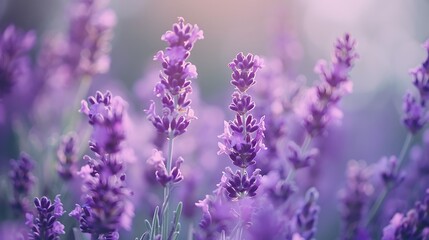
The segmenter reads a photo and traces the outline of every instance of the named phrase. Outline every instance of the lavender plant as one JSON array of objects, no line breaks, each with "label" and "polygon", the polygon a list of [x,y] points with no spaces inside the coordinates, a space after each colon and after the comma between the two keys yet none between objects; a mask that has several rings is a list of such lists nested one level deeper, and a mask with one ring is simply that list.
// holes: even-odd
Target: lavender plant
[{"label": "lavender plant", "polygon": [[26,153],[22,153],[19,159],[15,160],[11,159],[11,169],[9,173],[10,180],[12,184],[13,189],[13,199],[11,203],[13,207],[22,213],[22,215],[29,211],[28,200],[31,190],[35,182],[35,177],[32,172],[34,168],[34,163]]},{"label": "lavender plant", "polygon": [[7,94],[11,92],[14,85],[24,78],[28,77],[31,70],[28,53],[33,47],[35,40],[35,33],[32,31],[24,32],[17,28],[13,25],[9,25],[2,33],[0,37],[0,98],[3,98]]},{"label": "lavender plant", "polygon": [[84,203],[82,206],[77,203],[75,208],[69,215],[79,221],[80,229],[83,233],[89,233],[92,239],[119,239],[119,228],[130,229],[131,220],[134,214],[133,206],[127,198],[132,193],[126,188],[124,170],[127,156],[121,153],[121,144],[125,137],[125,129],[124,125],[125,117],[125,101],[119,97],[113,97],[110,92],[103,93],[97,92],[95,96],[88,97],[88,101],[82,101],[82,107],[80,111],[88,116],[89,123],[93,126],[93,130],[89,146],[95,155],[94,159],[88,156],[83,157],[88,162],[79,173],[83,179],[84,185],[82,189],[84,193],[83,198]]},{"label": "lavender plant", "polygon": [[150,163],[154,165],[156,170],[155,174],[158,181],[164,188],[163,202],[160,211],[156,210],[154,214],[150,230],[146,235],[150,239],[177,239],[180,231],[180,225],[179,221],[182,207],[182,203],[180,201],[175,211],[173,219],[170,219],[169,207],[171,202],[171,192],[174,185],[182,180],[183,177],[180,171],[180,166],[184,160],[180,157],[173,162],[173,155],[174,139],[179,136],[185,133],[191,121],[196,118],[190,105],[192,101],[187,97],[192,91],[191,80],[197,77],[196,67],[187,60],[194,45],[197,40],[203,39],[203,31],[196,25],[192,25],[185,22],[183,18],[179,18],[177,23],[173,25],[172,31],[168,31],[160,38],[168,43],[168,47],[164,51],[160,51],[154,56],[154,60],[159,61],[163,68],[159,75],[160,81],[154,88],[155,95],[160,98],[163,112],[161,116],[156,113],[155,104],[153,100],[148,110],[145,110],[148,119],[160,133],[164,134],[168,141],[168,150],[167,159],[164,158],[162,152],[155,150],[154,155],[151,159]]},{"label": "lavender plant", "polygon": [[26,224],[31,230],[28,235],[28,239],[35,240],[43,240],[47,239],[52,240],[59,240],[61,235],[65,233],[64,230],[64,225],[58,220],[65,212],[63,209],[63,205],[60,199],[58,194],[55,198],[54,202],[53,202],[45,196],[40,199],[36,197],[34,200],[34,204],[36,208],[36,214],[28,213],[26,215]]}]

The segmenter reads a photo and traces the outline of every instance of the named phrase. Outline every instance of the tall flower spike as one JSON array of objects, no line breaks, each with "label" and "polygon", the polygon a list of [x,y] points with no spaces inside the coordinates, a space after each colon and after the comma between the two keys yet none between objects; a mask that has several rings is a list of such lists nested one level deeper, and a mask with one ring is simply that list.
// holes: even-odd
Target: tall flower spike
[{"label": "tall flower spike", "polygon": [[21,211],[24,212],[28,211],[27,201],[28,196],[31,189],[34,184],[35,178],[32,172],[34,168],[33,162],[27,154],[22,153],[19,159],[15,160],[11,159],[11,169],[9,173],[9,176],[12,183],[13,189],[13,195],[12,206]]},{"label": "tall flower spike", "polygon": [[9,25],[0,35],[0,98],[11,91],[16,82],[21,80],[23,78],[28,74],[30,70],[28,53],[34,45],[35,40],[35,36],[34,32],[22,32],[12,25]]},{"label": "tall flower spike", "polygon": [[34,200],[34,202],[37,212],[36,216],[30,213],[27,213],[26,218],[27,219],[26,223],[31,229],[29,235],[29,239],[34,240],[43,240],[47,239],[52,240],[59,240],[61,235],[65,233],[64,230],[64,225],[57,220],[66,212],[63,209],[63,205],[60,199],[58,194],[53,203],[45,195],[40,199],[36,197]]},{"label": "tall flower spike", "polygon": [[244,197],[252,197],[256,195],[256,191],[260,183],[260,170],[256,169],[250,178],[245,169],[256,163],[256,159],[257,153],[262,149],[266,149],[263,143],[265,126],[263,115],[258,121],[250,112],[256,107],[251,97],[246,91],[255,84],[255,77],[257,72],[262,66],[262,59],[249,53],[245,56],[243,53],[239,53],[229,66],[233,70],[231,84],[237,89],[232,95],[232,102],[229,107],[235,114],[235,120],[224,123],[224,133],[218,137],[222,140],[218,144],[220,149],[218,154],[227,154],[234,164],[245,171],[234,173],[230,168],[226,168],[226,172],[229,173],[228,180],[224,186],[228,193],[229,198],[233,200]]},{"label": "tall flower spike", "polygon": [[425,126],[428,121],[427,105],[427,101],[429,98],[429,40],[422,46],[427,50],[428,54],[427,59],[420,65],[410,71],[410,72],[414,79],[413,82],[419,93],[419,97],[418,98],[409,93],[406,94],[403,101],[403,112],[404,110],[403,123],[413,135]]},{"label": "tall flower spike", "polygon": [[195,119],[194,113],[190,106],[191,102],[188,96],[192,91],[191,80],[197,77],[196,67],[189,62],[186,61],[189,57],[193,46],[198,39],[203,39],[203,32],[195,25],[185,24],[183,18],[179,18],[179,22],[174,24],[172,31],[168,31],[163,35],[161,39],[167,42],[169,46],[164,51],[160,51],[154,56],[154,60],[160,61],[163,69],[160,73],[160,82],[155,86],[154,91],[157,97],[161,98],[163,112],[162,116],[156,114],[154,101],[150,106],[149,110],[145,110],[148,120],[150,120],[158,131],[166,134],[173,138],[186,132],[188,126],[191,120]]},{"label": "tall flower spike", "polygon": [[366,231],[362,226],[363,214],[368,205],[369,198],[373,192],[373,187],[370,182],[370,174],[369,169],[364,162],[352,161],[348,162],[347,175],[347,180],[346,187],[340,191],[341,208],[341,212],[343,220],[343,238],[341,239],[348,240],[357,239],[356,237]]},{"label": "tall flower spike", "polygon": [[309,93],[313,95],[307,106],[308,113],[304,118],[304,125],[308,133],[313,137],[322,134],[329,122],[333,121],[340,116],[339,111],[336,106],[338,101],[343,97],[343,95],[351,91],[351,82],[348,75],[355,61],[358,57],[354,50],[356,44],[355,40],[351,38],[349,34],[345,34],[343,38],[338,39],[336,43],[332,60],[330,65],[325,61],[321,61],[316,65],[315,70],[319,75],[321,80],[320,84],[312,89]]},{"label": "tall flower spike", "polygon": [[126,154],[123,154],[121,144],[125,138],[125,128],[124,123],[126,102],[119,97],[115,97],[108,91],[104,94],[98,91],[96,95],[88,98],[88,101],[82,101],[81,112],[88,116],[89,122],[93,127],[93,131],[89,145],[90,149],[95,153],[95,157],[84,156],[84,160],[87,160],[87,165],[83,166],[79,174],[83,179],[84,184],[82,188],[84,194],[83,199],[84,203],[82,206],[77,204],[76,207],[69,215],[79,221],[81,231],[85,233],[90,233],[93,239],[119,239],[119,229],[122,228],[129,230],[132,218],[134,214],[134,208],[128,198],[131,194],[125,183],[125,162]]},{"label": "tall flower spike", "polygon": [[72,71],[78,76],[87,75],[92,75],[100,73],[104,73],[108,71],[110,66],[110,59],[108,55],[110,51],[110,40],[112,37],[112,32],[113,28],[116,24],[116,14],[110,9],[105,7],[104,1],[96,0],[74,0],[70,11],[69,36],[68,44],[69,48],[65,61],[70,66]]}]

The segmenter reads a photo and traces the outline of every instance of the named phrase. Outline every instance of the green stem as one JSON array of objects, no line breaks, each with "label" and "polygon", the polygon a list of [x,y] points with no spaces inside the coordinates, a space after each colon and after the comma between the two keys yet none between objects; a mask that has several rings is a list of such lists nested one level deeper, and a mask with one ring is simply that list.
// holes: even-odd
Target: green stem
[{"label": "green stem", "polygon": [[[164,196],[162,214],[162,227],[161,225],[163,239],[167,239],[168,233],[168,232],[169,211],[168,210],[169,206],[170,192],[171,188],[170,183],[167,183],[166,187],[164,189]],[[168,156],[167,161],[166,168],[168,175],[171,171],[173,155],[174,137],[172,131],[170,131],[168,141]]]},{"label": "green stem", "polygon": [[[377,199],[371,209],[368,215],[369,216],[365,224],[366,227],[372,222],[387,196],[393,188],[393,186],[389,185],[387,185]],[[410,146],[413,136],[410,132],[406,138],[403,145],[399,155],[397,168],[396,170],[398,174],[404,162],[405,156]]]}]

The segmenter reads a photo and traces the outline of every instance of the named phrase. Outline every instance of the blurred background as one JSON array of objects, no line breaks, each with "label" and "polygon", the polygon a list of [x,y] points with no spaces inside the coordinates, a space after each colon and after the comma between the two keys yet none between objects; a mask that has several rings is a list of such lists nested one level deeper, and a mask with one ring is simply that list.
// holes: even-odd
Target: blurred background
[{"label": "blurred background", "polygon": [[[371,163],[386,155],[399,154],[406,132],[401,124],[402,98],[405,92],[412,87],[409,69],[421,63],[427,55],[420,45],[429,37],[429,0],[408,1],[394,0],[271,0],[264,1],[250,0],[236,0],[200,1],[192,0],[170,1],[126,0],[113,0],[109,3],[117,15],[117,25],[114,30],[111,54],[111,70],[105,77],[110,79],[109,84],[118,86],[143,121],[144,115],[143,110],[149,103],[141,101],[139,97],[127,97],[128,93],[137,95],[138,81],[157,81],[157,76],[149,73],[158,66],[152,59],[154,54],[166,46],[159,38],[181,15],[187,22],[197,24],[204,32],[205,39],[195,45],[190,61],[198,67],[198,80],[194,82],[199,86],[199,95],[205,103],[219,107],[225,115],[230,116],[227,107],[232,89],[229,84],[230,71],[227,65],[238,52],[250,52],[268,58],[282,58],[291,77],[307,79],[307,86],[319,78],[312,69],[319,59],[330,59],[334,40],[346,32],[350,33],[358,42],[357,51],[360,57],[351,73],[353,84],[353,93],[347,96],[342,103],[344,114],[342,125],[334,128],[327,137],[319,140],[322,147],[337,150],[335,154],[324,159],[321,173],[327,180],[319,184],[322,211],[320,218],[338,219],[337,205],[330,200],[343,184],[345,166],[348,159],[362,159]],[[67,28],[68,0],[0,0],[0,30],[5,29],[7,25],[12,23],[25,30],[35,30],[37,37],[41,39],[50,33],[63,31]],[[339,229],[339,220],[319,222],[319,239],[332,239],[336,237]],[[0,153],[0,159],[3,163],[18,155],[22,149],[3,141]],[[38,40],[32,53],[34,58],[42,44]],[[95,79],[96,85],[103,86],[102,79]],[[218,133],[214,132],[212,137],[215,145]],[[204,190],[211,193],[213,185]],[[205,195],[200,194],[199,200]]]}]

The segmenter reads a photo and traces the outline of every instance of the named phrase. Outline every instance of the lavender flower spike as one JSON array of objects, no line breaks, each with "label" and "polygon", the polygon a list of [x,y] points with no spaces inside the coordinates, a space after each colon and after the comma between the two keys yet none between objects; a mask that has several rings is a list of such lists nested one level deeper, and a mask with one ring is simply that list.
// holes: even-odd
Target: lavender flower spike
[{"label": "lavender flower spike", "polygon": [[22,212],[27,212],[28,208],[27,203],[28,199],[27,199],[31,189],[34,184],[35,178],[32,172],[34,168],[33,162],[27,154],[22,153],[19,159],[15,160],[11,160],[11,169],[9,173],[9,176],[12,183],[13,189],[13,195],[12,206]]},{"label": "lavender flower spike", "polygon": [[195,118],[193,111],[190,107],[191,101],[187,97],[192,91],[191,80],[197,77],[196,67],[189,62],[186,61],[189,57],[194,44],[198,40],[203,38],[203,32],[199,29],[197,25],[193,26],[185,23],[183,18],[179,18],[179,22],[173,25],[173,30],[165,33],[161,39],[167,42],[169,46],[164,51],[160,51],[154,56],[154,60],[160,61],[163,69],[160,73],[160,82],[155,86],[154,91],[157,97],[161,97],[163,112],[162,116],[157,115],[155,109],[155,104],[153,101],[148,110],[145,110],[148,120],[150,120],[158,131],[166,134],[171,138],[181,135],[185,132],[191,120]]},{"label": "lavender flower spike", "polygon": [[428,53],[426,60],[420,65],[410,71],[411,75],[414,77],[413,84],[417,89],[419,93],[419,97],[418,98],[414,96],[410,93],[407,93],[404,98],[403,107],[404,112],[403,121],[404,124],[412,134],[417,133],[420,129],[424,127],[428,121],[427,104],[429,97],[429,39],[424,46],[424,47]]},{"label": "lavender flower spike", "polygon": [[263,143],[265,126],[264,121],[264,116],[258,120],[254,118],[251,112],[255,107],[252,97],[245,92],[255,84],[255,80],[256,73],[262,66],[262,60],[256,55],[239,53],[229,66],[233,72],[231,76],[232,77],[231,84],[237,89],[232,95],[232,101],[229,107],[235,114],[235,120],[224,123],[224,133],[218,137],[222,140],[218,144],[220,149],[218,154],[226,154],[232,160],[233,164],[241,168],[242,171],[233,172],[230,168],[225,169],[229,175],[229,179],[224,186],[228,192],[228,196],[233,200],[246,196],[251,197],[256,196],[256,191],[260,183],[260,170],[257,168],[249,179],[246,169],[250,166],[255,164],[257,153],[262,149],[266,149]]},{"label": "lavender flower spike", "polygon": [[76,138],[77,138],[76,134],[72,133],[70,133],[63,138],[61,142],[57,152],[57,156],[59,161],[59,163],[57,167],[58,174],[66,181],[72,179],[77,171],[77,165],[76,167],[77,157],[77,147]]},{"label": "lavender flower spike", "polygon": [[349,34],[345,34],[343,38],[338,39],[336,44],[330,67],[326,61],[321,61],[316,65],[315,70],[319,75],[321,80],[320,84],[309,92],[314,95],[312,101],[307,105],[308,113],[304,118],[304,125],[309,135],[313,137],[322,134],[329,122],[340,116],[339,111],[336,106],[337,102],[341,99],[343,95],[351,91],[352,84],[348,75],[355,61],[358,57],[354,50],[356,44],[355,40],[351,38]]},{"label": "lavender flower spike", "polygon": [[317,223],[318,215],[320,208],[316,203],[319,194],[315,188],[312,188],[307,191],[304,205],[300,208],[296,215],[296,226],[298,231],[303,239],[307,240],[311,240],[315,239],[316,227]]},{"label": "lavender flower spike", "polygon": [[34,44],[35,40],[35,35],[32,31],[24,33],[19,30],[14,26],[10,24],[4,31],[0,36],[0,98],[11,91],[16,82],[27,76],[26,75],[30,71],[28,51],[30,51]]},{"label": "lavender flower spike", "polygon": [[35,206],[37,211],[37,216],[27,212],[26,219],[27,219],[26,224],[31,228],[31,232],[29,234],[29,239],[36,240],[43,240],[47,239],[52,240],[59,240],[61,235],[65,233],[64,230],[64,225],[57,220],[66,212],[63,209],[63,205],[60,199],[58,194],[53,203],[48,198],[44,196],[40,199],[36,197],[34,201]]}]

